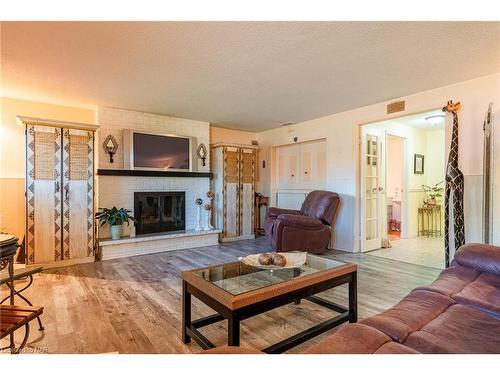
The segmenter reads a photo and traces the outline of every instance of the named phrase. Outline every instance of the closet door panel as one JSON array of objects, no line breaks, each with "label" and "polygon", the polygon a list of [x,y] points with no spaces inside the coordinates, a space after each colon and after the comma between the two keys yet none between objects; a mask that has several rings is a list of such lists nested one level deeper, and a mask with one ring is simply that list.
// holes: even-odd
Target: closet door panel
[{"label": "closet door panel", "polygon": [[287,173],[285,181],[286,181],[285,188],[297,188],[298,182],[298,178],[297,176],[299,156],[295,151],[298,149],[290,150],[288,151],[292,151],[287,155],[286,160],[286,168]]},{"label": "closet door panel", "polygon": [[93,133],[89,131],[70,129],[64,129],[63,146],[63,196],[63,209],[64,215],[63,224],[63,259],[81,258],[93,255],[93,177]]},{"label": "closet door panel", "polygon": [[244,236],[253,235],[254,211],[254,197],[255,167],[255,151],[251,149],[241,149],[241,169],[240,178],[241,182],[240,197],[240,221],[241,225],[240,230],[240,235]]},{"label": "closet door panel", "polygon": [[312,179],[311,179],[314,184],[313,188],[324,189],[326,185],[326,141],[322,141],[315,144],[314,161],[312,164]]},{"label": "closet door panel", "polygon": [[301,156],[301,169],[300,173],[302,185],[307,185],[314,178],[313,174],[312,157],[313,150],[309,147],[305,146],[301,148],[300,152]]},{"label": "closet door panel", "polygon": [[239,203],[239,192],[240,188],[239,179],[239,153],[237,148],[225,147],[223,152],[224,154],[224,182],[223,193],[224,197],[223,220],[224,225],[223,229],[224,233],[224,237],[235,237],[239,236],[239,220],[240,216]]},{"label": "closet door panel", "polygon": [[61,130],[57,128],[31,125],[27,127],[27,177],[26,181],[27,189],[27,239],[26,243],[27,263],[32,264],[61,260]]}]

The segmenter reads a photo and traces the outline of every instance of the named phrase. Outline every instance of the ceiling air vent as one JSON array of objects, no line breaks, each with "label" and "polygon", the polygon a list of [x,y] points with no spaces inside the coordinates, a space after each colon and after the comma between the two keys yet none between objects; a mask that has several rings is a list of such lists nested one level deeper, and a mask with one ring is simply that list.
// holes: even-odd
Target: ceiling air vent
[{"label": "ceiling air vent", "polygon": [[387,114],[403,111],[405,110],[405,101],[395,101],[397,102],[393,102],[387,105]]}]

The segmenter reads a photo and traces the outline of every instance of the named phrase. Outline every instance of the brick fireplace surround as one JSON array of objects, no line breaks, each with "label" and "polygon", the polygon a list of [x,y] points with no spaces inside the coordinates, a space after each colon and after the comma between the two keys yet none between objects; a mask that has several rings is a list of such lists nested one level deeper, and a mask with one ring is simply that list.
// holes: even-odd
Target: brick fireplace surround
[{"label": "brick fireplace surround", "polygon": [[[219,230],[207,231],[195,231],[197,214],[195,199],[199,197],[205,200],[210,186],[210,179],[206,177],[155,177],[133,176],[97,176],[97,207],[123,207],[133,210],[134,206],[134,192],[184,191],[186,200],[186,233],[145,235],[137,236],[133,238],[129,237],[129,228],[124,224],[123,229],[123,237],[119,240],[109,240],[110,235],[108,226],[100,228],[98,238],[99,244],[98,256],[101,260],[172,250],[212,245],[217,244]],[[99,107],[98,112],[98,123],[100,127],[96,138],[97,169],[124,169],[123,144],[123,129],[130,129],[165,133],[192,137],[196,137],[198,144],[202,143],[209,146],[209,123],[153,114],[110,108]],[[114,157],[114,162],[110,164],[109,157],[104,151],[102,143],[106,137],[111,134],[118,141],[118,149]],[[199,159],[195,160],[199,172],[210,172],[209,157],[204,167]]]}]

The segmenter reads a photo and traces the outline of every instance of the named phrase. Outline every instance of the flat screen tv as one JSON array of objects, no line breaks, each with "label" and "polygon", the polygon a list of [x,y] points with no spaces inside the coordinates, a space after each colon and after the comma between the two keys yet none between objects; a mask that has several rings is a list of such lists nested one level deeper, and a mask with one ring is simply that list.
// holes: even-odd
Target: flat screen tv
[{"label": "flat screen tv", "polygon": [[130,169],[147,170],[176,171],[191,171],[191,161],[192,139],[189,137],[132,131],[127,131],[124,135],[125,151],[126,155],[125,159],[125,167]]}]

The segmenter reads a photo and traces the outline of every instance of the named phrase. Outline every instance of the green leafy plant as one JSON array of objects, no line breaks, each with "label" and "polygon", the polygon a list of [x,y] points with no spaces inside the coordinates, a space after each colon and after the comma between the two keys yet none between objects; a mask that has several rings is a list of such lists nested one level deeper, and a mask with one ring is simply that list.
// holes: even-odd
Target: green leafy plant
[{"label": "green leafy plant", "polygon": [[427,194],[429,199],[431,200],[435,200],[437,198],[441,198],[443,194],[440,194],[444,191],[444,187],[442,185],[445,181],[441,181],[433,186],[422,185],[422,187]]},{"label": "green leafy plant", "polygon": [[121,225],[126,222],[128,226],[130,221],[137,223],[136,219],[131,215],[130,215],[132,211],[124,208],[117,209],[114,205],[111,209],[107,208],[100,208],[98,213],[95,214],[96,218],[99,222],[101,227],[107,224],[113,226],[117,225]]}]

